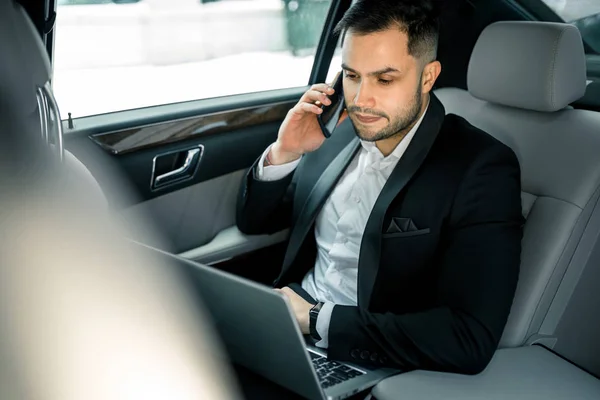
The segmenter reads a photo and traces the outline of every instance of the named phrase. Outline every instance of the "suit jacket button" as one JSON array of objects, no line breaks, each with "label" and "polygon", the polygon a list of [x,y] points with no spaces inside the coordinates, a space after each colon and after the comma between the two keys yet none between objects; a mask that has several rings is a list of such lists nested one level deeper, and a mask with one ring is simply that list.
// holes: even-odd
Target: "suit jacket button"
[{"label": "suit jacket button", "polygon": [[373,352],[370,357],[370,359],[372,362],[376,362],[378,359],[378,354],[375,352]]},{"label": "suit jacket button", "polygon": [[379,361],[381,364],[385,364],[387,361],[387,357],[383,356],[381,356],[380,358],[379,356]]},{"label": "suit jacket button", "polygon": [[364,360],[367,360],[368,359],[370,354],[369,351],[363,350],[360,355],[360,358]]},{"label": "suit jacket button", "polygon": [[360,353],[360,350],[356,349],[352,349],[350,353],[351,357],[355,359],[359,357]]}]

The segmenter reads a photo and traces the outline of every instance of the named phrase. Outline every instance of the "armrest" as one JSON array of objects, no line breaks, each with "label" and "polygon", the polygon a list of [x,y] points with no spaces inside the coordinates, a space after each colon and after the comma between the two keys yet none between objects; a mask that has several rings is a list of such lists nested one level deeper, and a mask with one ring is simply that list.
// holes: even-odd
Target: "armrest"
[{"label": "armrest", "polygon": [[179,254],[179,256],[198,262],[209,265],[235,257],[251,251],[267,247],[287,240],[289,234],[289,230],[281,231],[271,235],[246,235],[240,232],[236,226],[232,226],[219,232],[212,241],[204,245]]},{"label": "armrest", "polygon": [[372,395],[378,400],[425,399],[432,400],[463,400],[470,399],[503,400],[507,399],[524,400],[600,399],[600,380],[557,356],[540,346],[528,346],[519,348],[502,349],[497,351],[486,369],[481,373],[473,376],[425,371],[413,371],[382,380],[373,390]]}]

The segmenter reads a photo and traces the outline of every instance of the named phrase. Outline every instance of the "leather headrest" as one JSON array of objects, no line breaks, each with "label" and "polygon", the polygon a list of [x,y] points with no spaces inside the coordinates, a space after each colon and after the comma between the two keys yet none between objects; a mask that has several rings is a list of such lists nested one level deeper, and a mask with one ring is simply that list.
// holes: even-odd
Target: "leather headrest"
[{"label": "leather headrest", "polygon": [[468,69],[467,83],[468,89],[472,96],[488,102],[524,109],[546,112],[552,112],[562,109],[583,96],[586,89],[586,61],[582,38],[578,29],[572,25],[561,23],[513,21],[506,21],[490,24],[481,34],[472,53]]}]

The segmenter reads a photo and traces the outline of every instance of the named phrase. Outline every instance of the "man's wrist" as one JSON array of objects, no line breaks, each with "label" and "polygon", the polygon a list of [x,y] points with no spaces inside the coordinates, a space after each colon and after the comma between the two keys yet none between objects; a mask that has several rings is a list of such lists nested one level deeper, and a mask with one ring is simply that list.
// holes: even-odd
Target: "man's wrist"
[{"label": "man's wrist", "polygon": [[262,164],[266,167],[267,166],[273,165],[273,163],[270,159],[271,150],[269,150],[266,155],[264,160],[264,164]]},{"label": "man's wrist", "polygon": [[297,153],[281,150],[278,141],[272,145],[270,151],[266,154],[264,166],[275,165],[281,165],[289,163],[298,160],[302,155]]}]

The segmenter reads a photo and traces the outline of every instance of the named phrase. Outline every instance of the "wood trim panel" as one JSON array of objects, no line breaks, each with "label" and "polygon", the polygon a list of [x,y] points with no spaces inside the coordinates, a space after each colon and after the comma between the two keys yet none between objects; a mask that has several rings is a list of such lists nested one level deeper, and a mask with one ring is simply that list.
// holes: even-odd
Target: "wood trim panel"
[{"label": "wood trim panel", "polygon": [[220,133],[283,120],[288,112],[296,103],[291,101],[262,106],[231,110],[178,120],[154,124],[141,127],[93,135],[89,138],[105,150],[115,155],[120,155],[176,142],[188,140],[195,137]]}]

